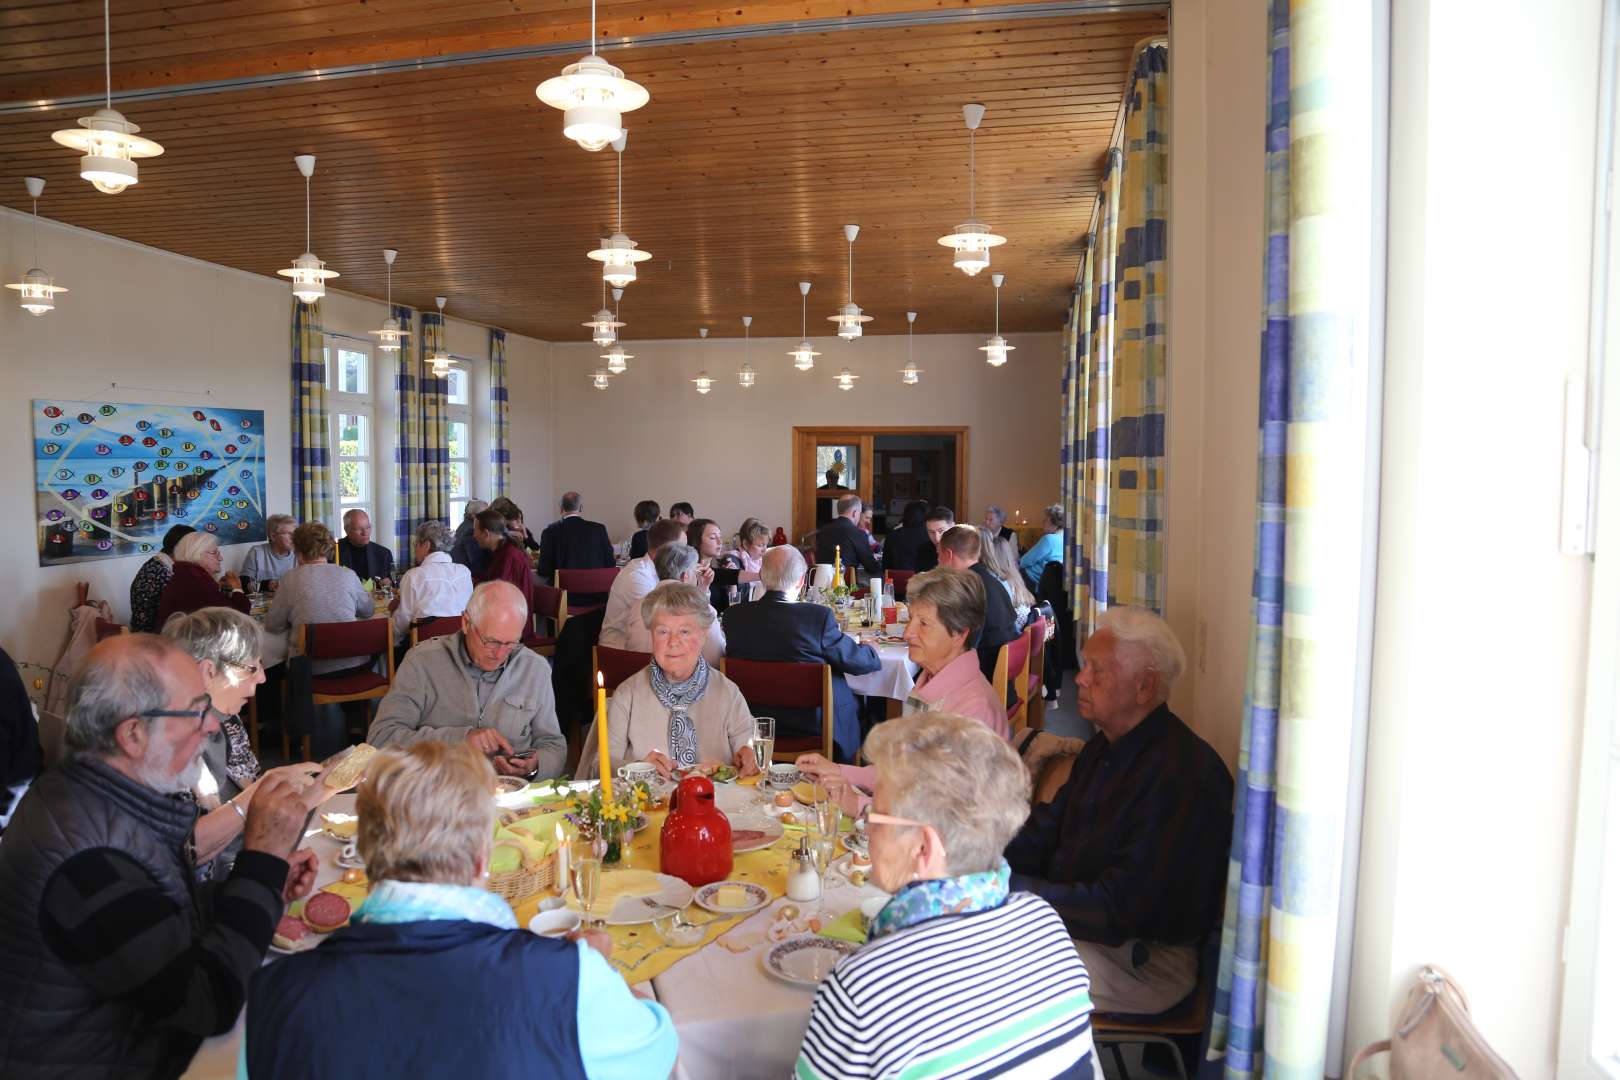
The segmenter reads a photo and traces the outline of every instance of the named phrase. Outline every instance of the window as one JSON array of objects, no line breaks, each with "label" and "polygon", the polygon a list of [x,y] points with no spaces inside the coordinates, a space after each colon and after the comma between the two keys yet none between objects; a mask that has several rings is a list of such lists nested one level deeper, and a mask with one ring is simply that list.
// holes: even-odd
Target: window
[{"label": "window", "polygon": [[330,525],[340,533],[343,514],[352,509],[364,510],[371,518],[376,529],[375,411],[373,392],[372,358],[369,344],[329,335],[325,348],[330,432],[329,451],[333,469],[334,501],[337,519]]},{"label": "window", "polygon": [[455,360],[447,377],[447,404],[446,408],[447,428],[447,457],[446,488],[448,500],[448,521],[453,524],[461,522],[469,496],[471,484],[471,450],[470,372],[465,361]]}]

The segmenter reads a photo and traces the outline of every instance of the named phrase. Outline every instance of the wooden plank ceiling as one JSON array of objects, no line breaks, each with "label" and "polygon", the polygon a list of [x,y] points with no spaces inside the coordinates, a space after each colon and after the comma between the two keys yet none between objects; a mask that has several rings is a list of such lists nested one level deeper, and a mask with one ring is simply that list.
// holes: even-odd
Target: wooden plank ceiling
[{"label": "wooden plank ceiling", "polygon": [[[843,223],[859,222],[854,297],[875,318],[867,333],[905,333],[905,309],[919,310],[918,333],[990,332],[993,298],[988,272],[968,279],[935,240],[966,217],[966,137],[959,106],[977,100],[989,108],[978,138],[978,215],[1010,239],[991,267],[1004,273],[1002,332],[1058,328],[1135,43],[1165,28],[1162,11],[1128,11],[833,30],[612,49],[610,59],[651,92],[651,104],[626,118],[624,230],[653,256],[623,299],[626,340],[693,336],[701,325],[720,337],[741,336],[740,316],[751,313],[755,337],[799,335],[799,280],[811,280],[810,333],[825,335],[847,288]],[[396,247],[395,301],[431,309],[435,293],[449,296],[449,313],[556,342],[589,336],[578,324],[601,304],[599,266],[584,256],[613,225],[614,153],[589,154],[562,138],[560,116],[532,93],[566,58],[505,60],[135,101],[122,109],[167,151],[141,165],[141,183],[117,196],[98,194],[76,176],[76,157],[49,138],[92,107],[3,112],[4,104],[94,90],[99,60],[99,3],[0,7],[0,72],[1,126],[0,203],[26,209],[21,175],[46,177],[42,216],[257,273],[272,274],[303,250],[303,189],[291,156],[316,153],[312,249],[342,274],[333,287],[380,298],[385,283],[381,248]],[[422,0],[145,0],[114,4],[115,85],[128,90],[353,63],[582,39],[579,3],[469,3],[450,6]],[[600,8],[602,36],[731,24],[743,13],[686,3],[623,3]],[[801,2],[747,6],[749,23],[843,15],[848,8]],[[918,0],[892,0],[860,10],[901,11]]]}]

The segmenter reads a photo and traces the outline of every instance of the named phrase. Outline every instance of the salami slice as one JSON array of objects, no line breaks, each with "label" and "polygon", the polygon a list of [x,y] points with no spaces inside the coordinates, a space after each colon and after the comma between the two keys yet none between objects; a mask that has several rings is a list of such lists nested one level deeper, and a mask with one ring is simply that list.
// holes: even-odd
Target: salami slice
[{"label": "salami slice", "polygon": [[273,943],[282,948],[289,949],[295,948],[306,936],[308,932],[308,927],[302,919],[291,916],[284,916],[279,922],[273,935]]},{"label": "salami slice", "polygon": [[732,830],[732,840],[734,847],[759,841],[765,838],[767,834],[762,830]]},{"label": "salami slice", "polygon": [[306,901],[303,913],[303,921],[312,929],[318,932],[329,932],[338,928],[347,922],[351,911],[349,901],[343,897],[329,892],[317,892]]}]

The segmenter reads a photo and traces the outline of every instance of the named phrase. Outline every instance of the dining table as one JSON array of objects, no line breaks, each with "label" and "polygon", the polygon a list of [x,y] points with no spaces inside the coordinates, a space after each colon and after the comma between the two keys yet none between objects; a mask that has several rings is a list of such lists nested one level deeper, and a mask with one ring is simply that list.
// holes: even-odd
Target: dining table
[{"label": "dining table", "polygon": [[[815,988],[790,982],[769,973],[764,958],[780,937],[812,937],[811,916],[829,924],[885,893],[869,881],[853,884],[842,842],[820,900],[792,901],[785,897],[789,863],[813,813],[800,805],[784,822],[783,835],[764,849],[736,854],[730,880],[759,884],[771,897],[758,911],[736,916],[716,914],[692,905],[685,914],[705,927],[703,938],[696,946],[676,947],[663,943],[651,923],[607,927],[614,944],[611,963],[637,994],[657,1000],[668,1010],[679,1037],[678,1059],[671,1075],[682,1080],[732,1080],[790,1076],[809,1018]],[[184,1076],[196,1080],[225,1080],[235,1077],[244,1021],[240,1015],[231,1032],[205,1040]],[[733,819],[747,823],[772,810],[752,779],[716,785],[717,805]],[[647,870],[658,868],[658,835],[667,811],[653,810],[627,845],[626,868]],[[321,861],[313,889],[320,890],[340,882],[342,870],[336,862],[343,846],[326,834],[317,815],[304,839]],[[520,927],[525,927],[544,902],[558,895],[552,888],[510,901]],[[322,814],[352,814],[355,796],[344,793],[321,806]],[[521,793],[498,800],[507,807],[524,802]],[[796,920],[780,919],[784,907],[796,910]],[[852,824],[846,817],[840,826],[847,834]],[[264,963],[279,961],[273,951]]]}]

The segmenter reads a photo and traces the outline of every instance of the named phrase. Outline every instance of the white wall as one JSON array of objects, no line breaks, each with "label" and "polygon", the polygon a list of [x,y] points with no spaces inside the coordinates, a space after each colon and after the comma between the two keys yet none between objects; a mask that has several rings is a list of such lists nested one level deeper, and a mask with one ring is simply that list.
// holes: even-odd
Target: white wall
[{"label": "white wall", "polygon": [[1266,0],[1214,0],[1207,4],[1177,4],[1171,12],[1171,112],[1169,260],[1170,300],[1169,323],[1170,382],[1167,485],[1167,617],[1189,653],[1190,669],[1171,704],[1235,769],[1241,731],[1250,616],[1258,445],[1258,380],[1262,298]]},{"label": "white wall", "polygon": [[[1553,1077],[1586,642],[1587,561],[1558,553],[1564,382],[1586,366],[1600,5],[1504,0],[1490,10],[1414,0],[1394,5],[1389,279],[1379,583],[1363,845],[1352,983],[1351,1046],[1385,1034],[1416,965],[1436,961],[1462,980],[1483,1033],[1523,1077]],[[1504,218],[1499,193],[1479,178],[1512,162],[1517,194]]]},{"label": "white wall", "polygon": [[[751,343],[750,360],[760,374],[752,391],[738,388],[735,373],[744,360],[742,339],[687,341],[626,341],[633,358],[608,391],[593,390],[589,377],[602,350],[587,343],[553,344],[554,472],[556,490],[578,489],[586,499],[587,515],[605,523],[616,540],[632,531],[634,502],[650,497],[665,507],[683,499],[730,530],[751,515],[790,530],[792,427],[824,425],[958,425],[970,427],[967,501],[976,518],[989,501],[1039,521],[1039,509],[1057,500],[1057,444],[1061,353],[1058,333],[1008,336],[1017,349],[1002,369],[989,368],[978,349],[983,338],[964,335],[916,335],[914,356],[924,373],[918,386],[902,387],[898,371],[906,362],[905,335],[868,336],[853,344],[834,338],[814,339],[820,355],[812,372],[797,372],[786,354],[797,340],[762,338]],[[702,367],[718,381],[710,395],[698,395],[690,381]],[[845,365],[861,377],[852,391],[839,391],[832,378]]]},{"label": "white wall", "polygon": [[[128,583],[143,560],[139,556],[45,568],[38,566],[29,403],[36,397],[257,408],[266,411],[268,503],[274,512],[290,506],[290,292],[285,281],[224,268],[42,220],[39,260],[69,292],[58,298],[57,311],[36,318],[20,310],[11,291],[0,297],[0,365],[7,387],[0,401],[0,452],[13,466],[0,474],[0,503],[10,511],[0,519],[0,580],[6,583],[8,603],[0,608],[0,646],[17,659],[50,664],[61,647],[77,581],[89,581],[93,598],[109,600],[121,622],[128,618]],[[514,406],[514,490],[550,499],[550,450],[535,430],[549,425],[520,420]],[[549,345],[509,333],[508,354],[512,381],[536,407],[544,407]],[[381,324],[384,304],[332,291],[322,305],[327,327],[361,335]],[[33,250],[28,217],[0,207],[0,263],[9,282],[26,269]],[[448,322],[451,351],[475,358],[487,357],[487,329],[453,319]],[[389,516],[376,524],[379,542],[391,543],[392,473],[385,472],[379,485]],[[238,566],[248,547],[225,547],[227,566]],[[378,416],[392,417],[391,390],[378,402]],[[385,371],[381,386],[391,387],[391,375]]]}]

